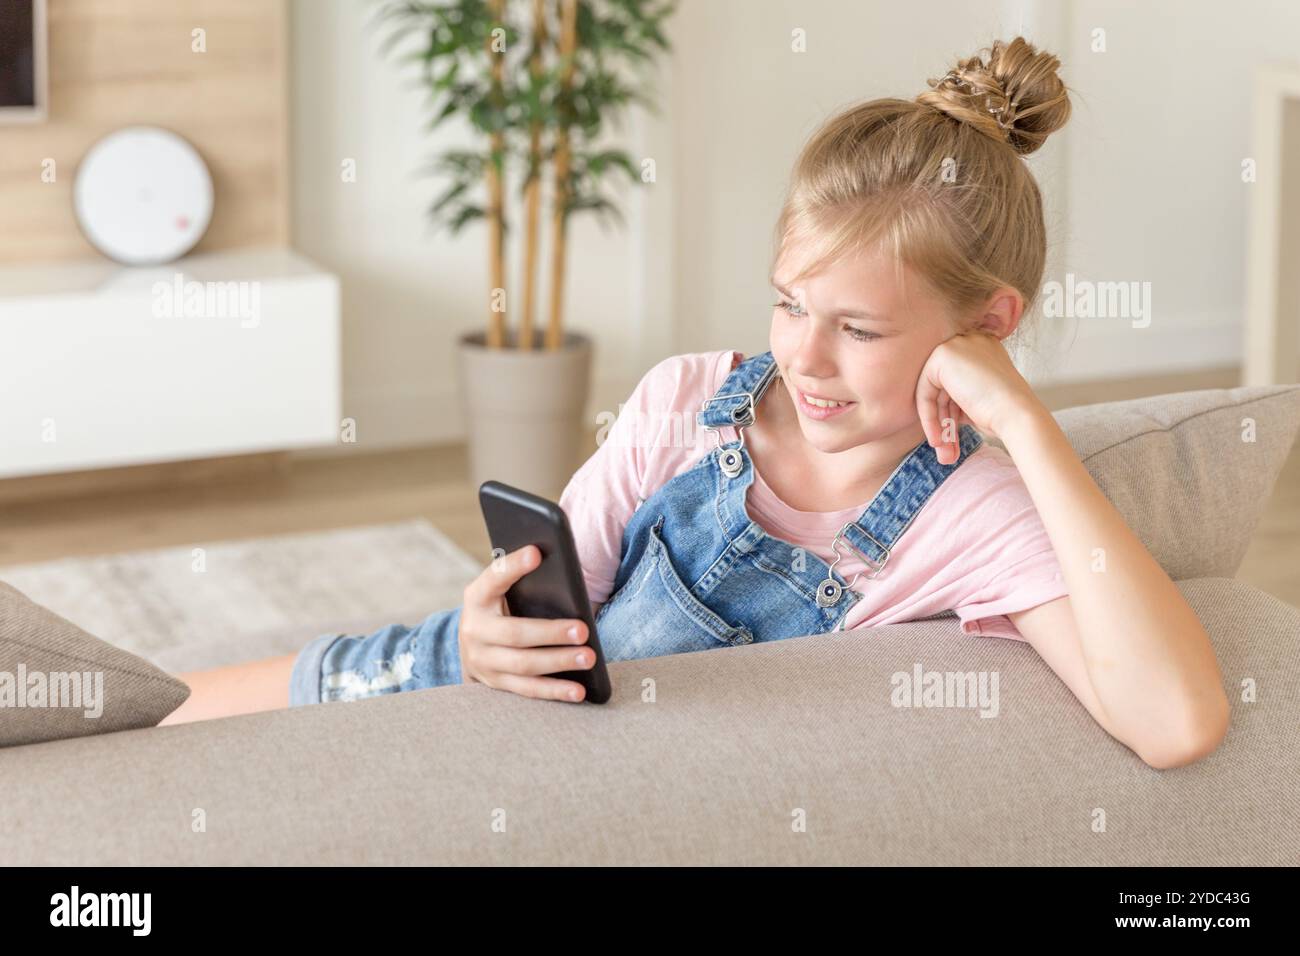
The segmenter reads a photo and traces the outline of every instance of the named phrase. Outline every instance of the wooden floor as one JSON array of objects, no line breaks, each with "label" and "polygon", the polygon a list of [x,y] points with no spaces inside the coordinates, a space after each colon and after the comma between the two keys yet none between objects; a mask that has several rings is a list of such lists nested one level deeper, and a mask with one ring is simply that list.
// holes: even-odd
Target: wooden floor
[{"label": "wooden floor", "polygon": [[[468,471],[465,447],[454,445],[360,456],[297,460],[287,469],[265,469],[253,475],[217,475],[198,485],[140,490],[25,503],[8,501],[0,510],[0,564],[4,564],[378,523],[423,516],[486,565],[490,550]],[[1300,446],[1296,446],[1262,518],[1238,577],[1296,606],[1300,606]]]},{"label": "wooden floor", "polygon": [[21,562],[364,525],[424,517],[485,564],[491,552],[468,471],[467,453],[463,444],[363,455],[296,460],[286,469],[255,468],[250,475],[231,469],[202,483],[121,491],[110,494],[5,503],[0,520],[0,565]]}]

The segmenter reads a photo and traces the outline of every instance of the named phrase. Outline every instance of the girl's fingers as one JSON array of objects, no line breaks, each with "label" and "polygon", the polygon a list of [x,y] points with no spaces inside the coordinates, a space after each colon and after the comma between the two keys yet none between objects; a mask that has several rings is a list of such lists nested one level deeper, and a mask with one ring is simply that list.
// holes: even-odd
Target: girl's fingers
[{"label": "girl's fingers", "polygon": [[490,563],[464,590],[464,602],[488,608],[499,606],[499,601],[516,581],[537,567],[541,562],[541,553],[539,547],[530,544],[493,559]]},{"label": "girl's fingers", "polygon": [[[495,618],[488,618],[478,622],[476,636],[479,643],[487,645],[498,645],[514,647],[529,647],[583,644],[587,638],[587,626],[579,619],[549,619],[506,616]],[[577,627],[577,638],[569,637],[568,630]]]},{"label": "girl's fingers", "polygon": [[940,450],[945,453],[940,459],[941,463],[950,464],[955,461],[960,452],[958,442],[956,438],[958,425],[956,421],[958,414],[955,403],[951,399],[946,390],[941,389],[938,398],[938,412],[941,426],[940,441]]},{"label": "girl's fingers", "polygon": [[941,416],[943,427],[942,440],[946,443],[952,443],[959,427],[959,419],[960,413],[956,404],[945,390],[942,395],[943,405]]},{"label": "girl's fingers", "polygon": [[567,647],[521,648],[488,644],[478,648],[475,655],[475,667],[490,674],[544,675],[576,670],[587,670],[593,668],[595,661],[595,652],[593,648],[572,646]]},{"label": "girl's fingers", "polygon": [[[952,450],[951,455],[945,454],[939,461],[950,465],[960,454],[960,427],[967,420],[959,407],[945,389],[932,383],[924,372],[918,383],[916,397],[918,413],[928,445],[940,451],[945,445]],[[945,463],[943,458],[952,458]]]},{"label": "girl's fingers", "polygon": [[960,445],[960,435],[961,429],[966,420],[964,413],[958,405],[949,398],[949,414],[952,420],[951,431],[954,447],[959,449]]},{"label": "girl's fingers", "polygon": [[937,446],[941,439],[939,428],[937,403],[940,390],[928,380],[927,376],[923,373],[918,383],[916,396],[917,410],[928,445]]},{"label": "girl's fingers", "polygon": [[577,682],[553,678],[525,676],[506,673],[493,675],[495,683],[488,685],[493,687],[527,697],[568,701],[581,701],[585,696],[585,687]]}]

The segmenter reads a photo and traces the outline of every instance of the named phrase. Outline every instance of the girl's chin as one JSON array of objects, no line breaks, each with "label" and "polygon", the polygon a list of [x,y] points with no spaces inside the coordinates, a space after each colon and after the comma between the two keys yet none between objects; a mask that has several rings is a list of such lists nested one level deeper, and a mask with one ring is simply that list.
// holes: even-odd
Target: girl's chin
[{"label": "girl's chin", "polygon": [[800,422],[800,429],[807,444],[818,451],[829,454],[856,447],[872,439],[861,429],[838,427],[832,430],[817,422]]}]

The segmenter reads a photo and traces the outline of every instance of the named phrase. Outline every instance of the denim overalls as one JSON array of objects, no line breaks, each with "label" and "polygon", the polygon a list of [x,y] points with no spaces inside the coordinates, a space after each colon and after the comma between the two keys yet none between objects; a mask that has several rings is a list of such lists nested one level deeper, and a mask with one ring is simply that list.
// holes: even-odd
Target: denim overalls
[{"label": "denim overalls", "polygon": [[[899,465],[860,517],[841,528],[829,546],[837,556],[829,565],[817,555],[767,533],[748,516],[745,501],[754,477],[752,461],[744,449],[744,429],[755,422],[755,409],[779,370],[770,351],[743,360],[701,408],[696,423],[713,433],[719,443],[693,467],[667,482],[639,505],[624,529],[620,562],[612,592],[596,616],[598,637],[607,661],[650,657],[811,635],[841,629],[848,611],[863,595],[850,589],[860,577],[874,578],[885,567],[890,552],[936,489],[984,440],[969,423],[960,429],[960,457],[950,465],[940,464],[928,442],[920,442]],[[459,682],[458,609],[436,612],[414,629],[395,624],[365,638],[321,637],[304,649],[294,667],[290,704],[344,699]],[[846,583],[834,570],[845,544],[859,553],[870,570]],[[738,440],[721,443],[718,428],[735,427]]]}]

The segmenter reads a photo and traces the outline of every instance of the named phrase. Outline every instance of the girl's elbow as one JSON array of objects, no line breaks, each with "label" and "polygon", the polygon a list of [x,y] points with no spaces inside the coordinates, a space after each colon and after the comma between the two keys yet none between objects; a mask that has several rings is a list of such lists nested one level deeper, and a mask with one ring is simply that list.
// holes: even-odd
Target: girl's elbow
[{"label": "girl's elbow", "polygon": [[1138,751],[1142,760],[1155,769],[1164,770],[1185,766],[1205,758],[1216,750],[1226,737],[1230,724],[1231,709],[1227,698],[1221,690],[1210,706],[1203,705],[1189,724],[1189,729],[1175,738],[1162,740],[1153,748]]}]

